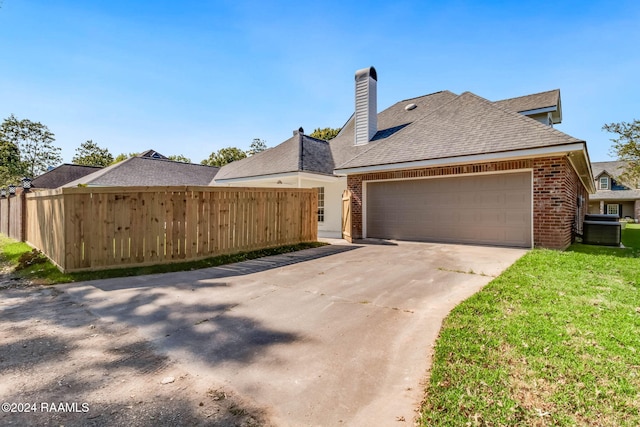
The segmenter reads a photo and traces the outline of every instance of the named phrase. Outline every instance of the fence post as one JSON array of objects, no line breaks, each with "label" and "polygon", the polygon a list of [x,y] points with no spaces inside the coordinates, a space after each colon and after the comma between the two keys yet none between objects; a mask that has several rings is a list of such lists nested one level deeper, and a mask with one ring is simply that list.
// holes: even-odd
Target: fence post
[{"label": "fence post", "polygon": [[19,239],[22,243],[26,241],[26,229],[27,215],[27,211],[26,196],[27,190],[23,189],[24,190],[20,193],[21,203],[21,217],[20,234]]}]

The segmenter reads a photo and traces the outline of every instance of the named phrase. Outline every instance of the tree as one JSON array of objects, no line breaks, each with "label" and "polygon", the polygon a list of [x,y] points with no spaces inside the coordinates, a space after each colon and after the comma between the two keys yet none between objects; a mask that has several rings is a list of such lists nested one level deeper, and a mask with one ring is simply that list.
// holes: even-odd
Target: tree
[{"label": "tree", "polygon": [[618,138],[612,138],[613,145],[611,151],[619,159],[629,163],[625,171],[620,177],[624,180],[635,182],[640,178],[640,120],[635,119],[630,123],[625,122],[605,124],[602,129],[612,133],[617,134]]},{"label": "tree", "polygon": [[308,136],[318,139],[326,140],[327,141],[332,139],[336,137],[341,130],[341,128],[331,128],[327,127],[328,128],[317,128]]},{"label": "tree", "polygon": [[129,158],[138,156],[140,154],[138,153],[121,153],[117,155],[113,161],[112,164],[118,163]]},{"label": "tree", "polygon": [[108,166],[114,162],[113,155],[105,148],[101,148],[91,140],[88,140],[81,144],[79,148],[76,149],[76,153],[72,160],[72,162],[79,165],[94,166],[100,166],[104,167]]},{"label": "tree", "polygon": [[32,178],[46,171],[49,166],[53,166],[62,162],[61,149],[52,144],[55,140],[54,135],[46,126],[38,122],[33,122],[27,119],[19,120],[13,115],[4,120],[1,126],[2,139],[11,143],[18,147],[23,171]]},{"label": "tree", "polygon": [[220,167],[231,162],[242,159],[247,157],[246,153],[238,148],[234,147],[228,147],[220,149],[216,152],[212,152],[210,156],[206,159],[200,163],[204,165]]},{"label": "tree", "polygon": [[254,138],[251,144],[249,150],[245,153],[250,156],[251,156],[258,153],[267,150],[266,141],[262,140],[259,138]]},{"label": "tree", "polygon": [[13,143],[5,139],[0,128],[0,186],[4,187],[10,184],[15,183],[24,175],[24,166],[20,159],[19,148]]},{"label": "tree", "polygon": [[191,159],[180,154],[178,155],[172,155],[168,156],[168,159],[173,161],[187,163],[191,163]]}]

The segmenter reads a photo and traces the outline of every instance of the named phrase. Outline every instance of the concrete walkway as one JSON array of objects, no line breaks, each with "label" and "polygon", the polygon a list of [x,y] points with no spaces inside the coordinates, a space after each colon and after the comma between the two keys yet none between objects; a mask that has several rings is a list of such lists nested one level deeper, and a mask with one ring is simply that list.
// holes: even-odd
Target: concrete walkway
[{"label": "concrete walkway", "polygon": [[275,425],[399,425],[398,421],[412,422],[421,401],[432,349],[443,319],[453,307],[479,290],[527,251],[516,249],[422,243],[390,242],[380,244],[354,245],[343,243],[221,267],[187,272],[96,281],[58,286],[106,321],[133,326],[160,351],[175,359],[201,380],[223,384],[264,410]]}]

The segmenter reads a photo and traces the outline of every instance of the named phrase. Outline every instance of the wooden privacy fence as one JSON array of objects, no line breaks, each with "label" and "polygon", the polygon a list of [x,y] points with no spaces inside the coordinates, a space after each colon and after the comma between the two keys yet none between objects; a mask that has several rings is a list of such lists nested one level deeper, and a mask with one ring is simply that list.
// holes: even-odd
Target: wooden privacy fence
[{"label": "wooden privacy fence", "polygon": [[24,195],[20,189],[16,195],[0,198],[0,233],[4,234],[16,240],[23,241],[24,239],[23,216],[24,204]]},{"label": "wooden privacy fence", "polygon": [[313,189],[290,189],[215,187],[97,187],[61,189],[28,194],[26,198],[26,241],[43,252],[63,271],[73,271],[135,266],[194,260],[225,254],[317,240],[317,192]]}]

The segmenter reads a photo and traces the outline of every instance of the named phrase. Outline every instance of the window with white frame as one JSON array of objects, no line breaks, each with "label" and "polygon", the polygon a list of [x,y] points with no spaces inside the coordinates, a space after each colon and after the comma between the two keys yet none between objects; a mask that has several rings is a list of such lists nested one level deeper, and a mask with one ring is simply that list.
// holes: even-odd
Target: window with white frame
[{"label": "window with white frame", "polygon": [[604,176],[600,177],[600,189],[603,190],[608,190],[609,188],[609,179],[607,176]]},{"label": "window with white frame", "polygon": [[317,212],[318,216],[318,222],[324,222],[325,204],[325,200],[324,187],[316,187],[316,189],[318,193],[318,208]]},{"label": "window with white frame", "polygon": [[608,204],[607,207],[607,214],[614,215],[619,215],[619,205],[617,204]]}]

